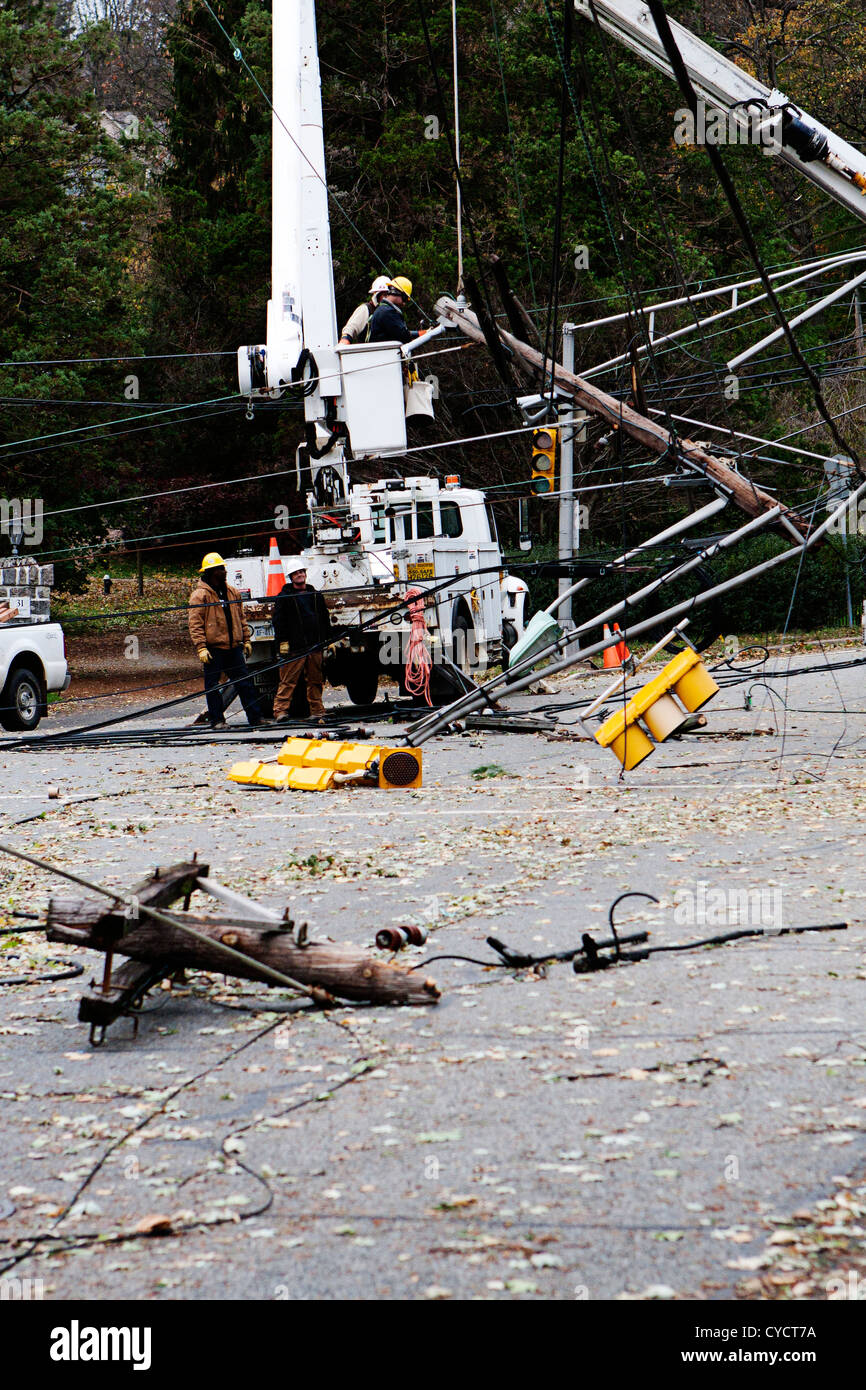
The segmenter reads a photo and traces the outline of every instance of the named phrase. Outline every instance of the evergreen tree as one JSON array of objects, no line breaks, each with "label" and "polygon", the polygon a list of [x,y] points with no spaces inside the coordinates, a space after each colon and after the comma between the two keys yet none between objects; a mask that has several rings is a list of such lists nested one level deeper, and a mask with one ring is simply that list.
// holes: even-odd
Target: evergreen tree
[{"label": "evergreen tree", "polygon": [[[89,56],[104,52],[108,38],[103,25],[73,32],[61,26],[51,0],[7,0],[0,14],[0,322],[4,359],[20,365],[0,366],[0,397],[4,398],[2,443],[55,434],[61,437],[19,443],[2,451],[2,493],[43,498],[45,508],[103,497],[121,480],[124,470],[114,449],[87,436],[59,434],[97,420],[123,414],[123,366],[90,368],[84,363],[55,368],[33,365],[46,359],[107,357],[139,351],[143,333],[140,243],[147,205],[140,166],[128,146],[109,137],[100,125],[98,109],[85,75]],[[70,403],[93,398],[111,399],[118,408],[91,414]],[[45,548],[61,540],[65,528],[52,526]]]}]

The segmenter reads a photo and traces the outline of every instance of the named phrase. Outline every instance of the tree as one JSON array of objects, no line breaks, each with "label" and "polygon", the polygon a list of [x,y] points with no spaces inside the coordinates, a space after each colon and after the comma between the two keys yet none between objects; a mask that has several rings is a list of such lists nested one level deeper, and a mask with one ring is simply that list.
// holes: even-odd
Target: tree
[{"label": "tree", "polygon": [[[130,148],[110,138],[100,126],[98,109],[85,75],[88,62],[105,54],[109,39],[103,25],[92,26],[73,34],[61,28],[51,0],[8,0],[0,14],[0,288],[0,320],[5,358],[19,365],[0,366],[0,396],[7,399],[2,439],[17,446],[4,449],[4,492],[43,498],[46,511],[75,499],[86,501],[102,496],[122,479],[123,469],[108,446],[85,434],[69,437],[61,433],[88,423],[77,403],[97,395],[123,402],[122,371],[80,363],[57,368],[35,365],[47,359],[106,357],[135,352],[142,339],[141,286],[136,273],[137,236],[148,205],[139,165]],[[62,533],[52,526],[47,549]]]}]

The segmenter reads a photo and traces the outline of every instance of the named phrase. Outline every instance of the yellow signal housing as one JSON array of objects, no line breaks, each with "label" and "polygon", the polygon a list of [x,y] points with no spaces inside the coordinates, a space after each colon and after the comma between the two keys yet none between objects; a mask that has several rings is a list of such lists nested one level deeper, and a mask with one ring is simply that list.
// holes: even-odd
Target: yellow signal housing
[{"label": "yellow signal housing", "polygon": [[422,754],[420,749],[384,746],[343,741],[290,737],[283,745],[275,761],[249,761],[234,764],[227,775],[230,780],[243,785],[281,790],[321,791],[351,781],[367,781],[384,789],[413,789],[422,785]]},{"label": "yellow signal housing", "polygon": [[602,747],[610,747],[627,771],[632,769],[652,753],[655,746],[641,725],[640,720],[656,743],[662,742],[682,727],[689,713],[695,712],[718,692],[719,688],[703,664],[699,653],[687,648],[671,660],[662,671],[632,696],[625,708],[617,710],[596,731],[595,738]]},{"label": "yellow signal housing", "polygon": [[392,748],[384,747],[380,750],[379,761],[379,788],[412,790],[422,785],[422,751],[416,748]]},{"label": "yellow signal housing", "polygon": [[535,429],[532,433],[532,470],[530,483],[532,492],[539,497],[555,491],[555,462],[558,431],[557,427],[545,426]]}]

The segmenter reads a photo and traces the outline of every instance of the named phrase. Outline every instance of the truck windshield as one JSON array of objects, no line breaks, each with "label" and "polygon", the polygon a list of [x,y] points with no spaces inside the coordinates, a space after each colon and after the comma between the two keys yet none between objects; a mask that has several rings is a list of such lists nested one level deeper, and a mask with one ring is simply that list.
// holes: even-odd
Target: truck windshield
[{"label": "truck windshield", "polygon": [[383,506],[371,506],[371,516],[373,532],[373,538],[374,544],[387,544],[386,525]]},{"label": "truck windshield", "polygon": [[442,532],[443,536],[453,538],[461,536],[463,532],[462,518],[459,506],[455,501],[440,501]]},{"label": "truck windshield", "polygon": [[432,538],[434,534],[433,506],[431,501],[417,501],[417,523],[416,538],[420,540]]}]

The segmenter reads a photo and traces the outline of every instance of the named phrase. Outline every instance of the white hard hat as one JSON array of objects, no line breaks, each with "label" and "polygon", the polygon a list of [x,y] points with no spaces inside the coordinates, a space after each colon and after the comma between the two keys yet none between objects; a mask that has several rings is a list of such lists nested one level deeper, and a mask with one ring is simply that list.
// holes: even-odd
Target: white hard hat
[{"label": "white hard hat", "polygon": [[384,276],[378,276],[373,282],[369,292],[371,297],[384,294],[390,289],[390,282],[388,278]]},{"label": "white hard hat", "polygon": [[284,571],[288,578],[296,572],[307,569],[307,562],[302,555],[296,555],[288,558],[284,562]]}]

